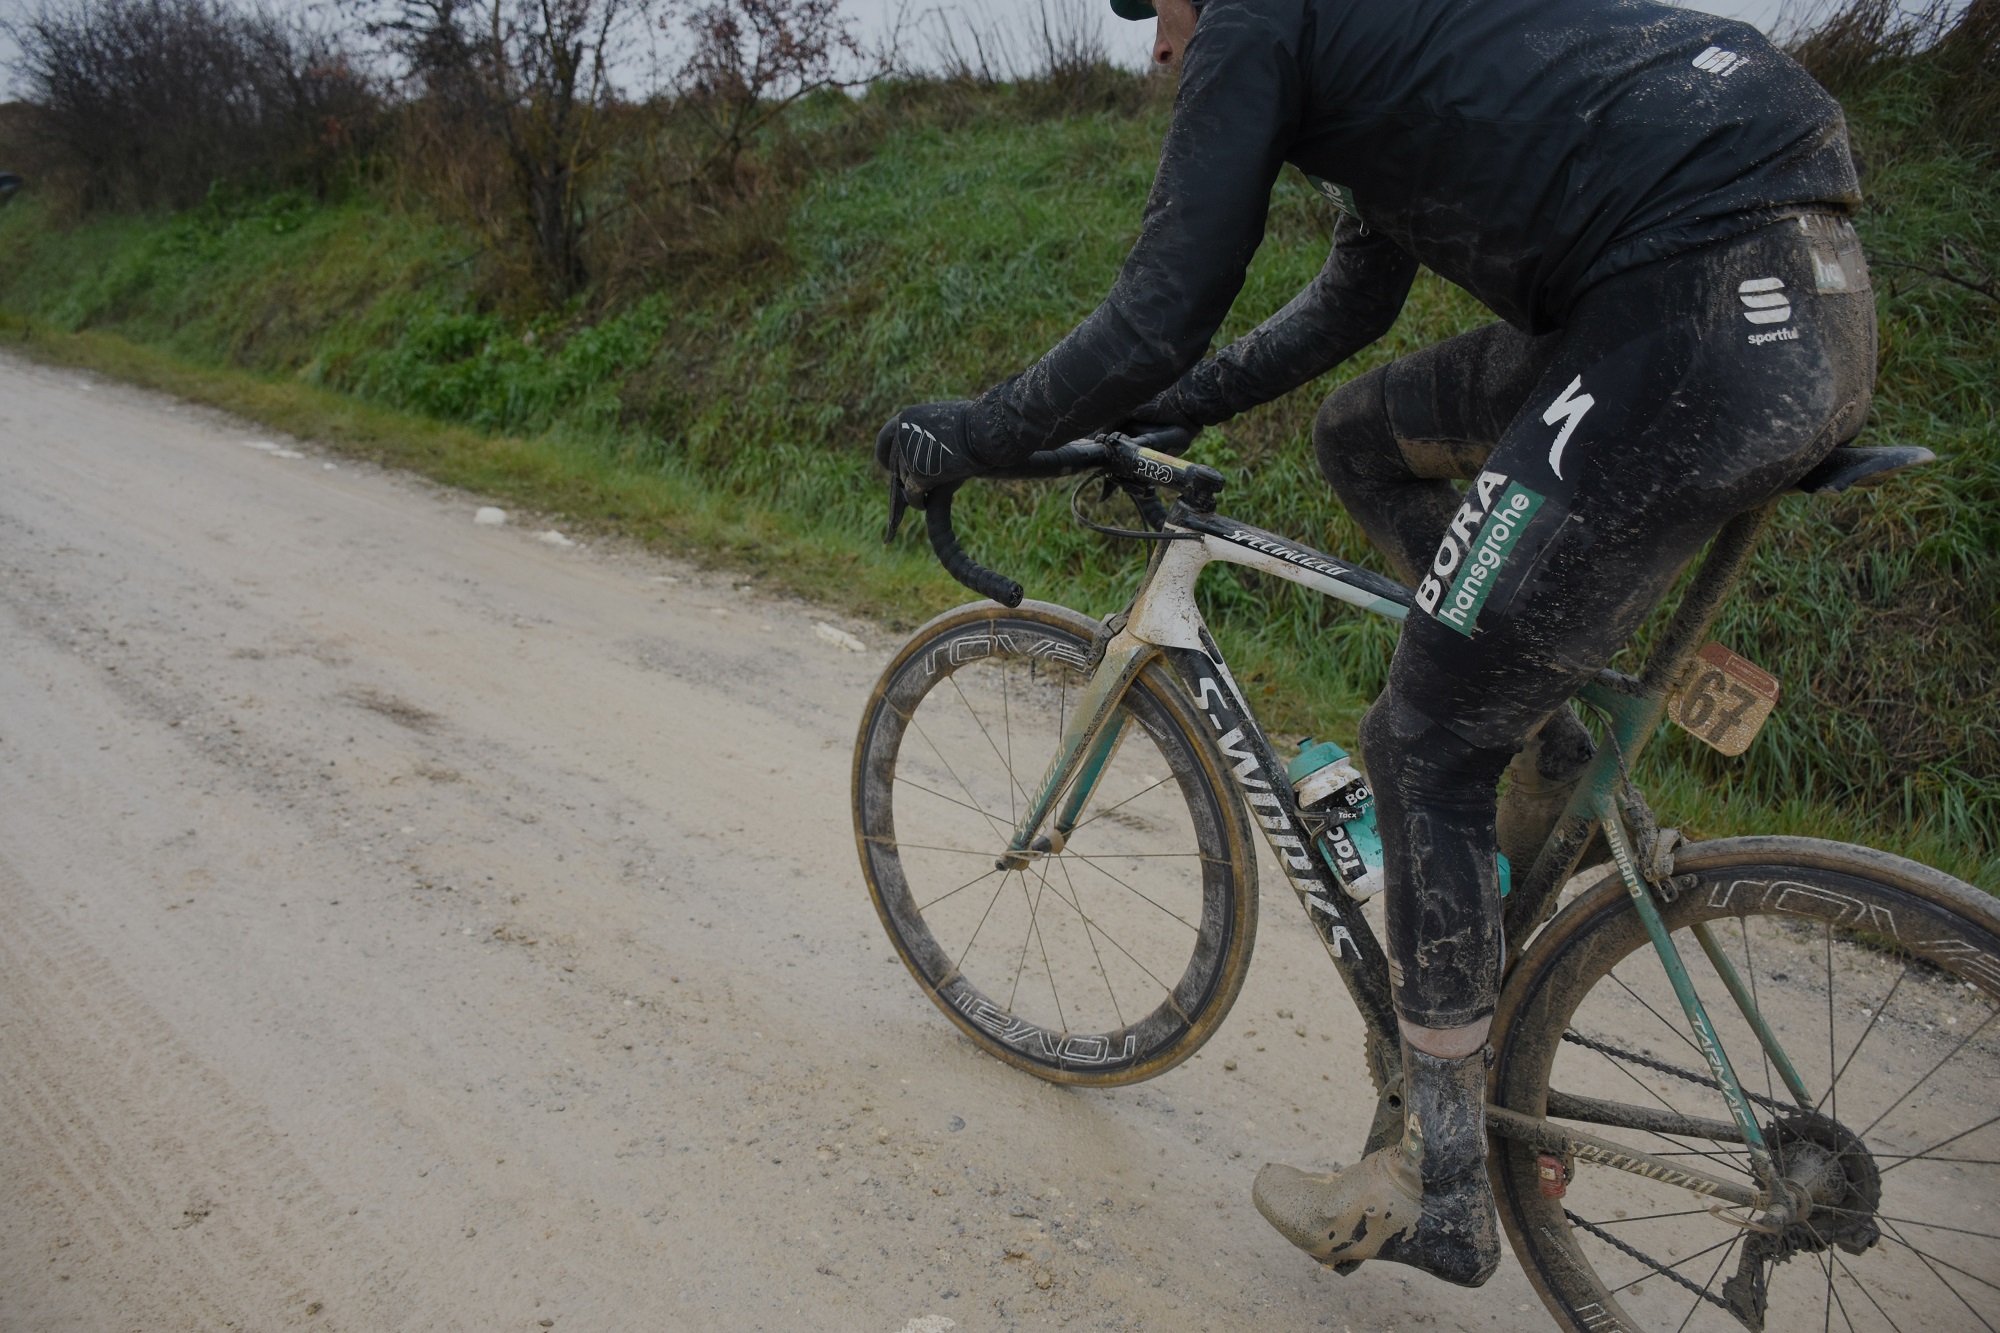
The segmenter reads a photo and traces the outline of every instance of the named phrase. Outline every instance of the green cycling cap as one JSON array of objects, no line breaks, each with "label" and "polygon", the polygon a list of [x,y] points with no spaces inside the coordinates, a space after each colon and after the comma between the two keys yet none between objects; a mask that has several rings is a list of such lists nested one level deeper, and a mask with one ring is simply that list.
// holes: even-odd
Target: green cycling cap
[{"label": "green cycling cap", "polygon": [[1149,0],[1110,0],[1112,10],[1120,17],[1129,20],[1143,20],[1156,18],[1157,14],[1153,3]]}]

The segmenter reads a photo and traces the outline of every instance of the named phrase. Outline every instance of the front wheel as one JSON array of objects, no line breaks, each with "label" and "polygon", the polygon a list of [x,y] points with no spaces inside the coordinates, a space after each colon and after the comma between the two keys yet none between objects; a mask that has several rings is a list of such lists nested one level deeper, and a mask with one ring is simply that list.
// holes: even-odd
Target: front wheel
[{"label": "front wheel", "polygon": [[854,767],[854,815],[863,871],[882,923],[928,997],[975,1043],[1000,1059],[1052,1082],[1107,1086],[1151,1078],[1191,1055],[1222,1022],[1247,971],[1256,922],[1255,865],[1242,812],[1215,744],[1182,688],[1158,661],[1142,671],[1113,715],[1118,737],[1060,847],[1002,864],[1018,819],[1041,781],[1094,661],[1098,624],[1059,606],[1030,602],[1010,611],[989,602],[962,607],[923,626],[886,669],[862,720]]},{"label": "front wheel", "polygon": [[[1525,1143],[1496,1138],[1490,1168],[1503,1219],[1525,1270],[1563,1329],[1602,1330],[1997,1330],[2000,1311],[2000,904],[1940,872],[1869,849],[1808,839],[1756,837],[1692,845],[1677,852],[1673,898],[1661,911],[1783,1175],[1811,1196],[1811,1208],[1782,1228],[1682,1187],[1604,1165],[1553,1162]],[[1497,1015],[1493,1099],[1498,1105],[1755,1188],[1748,1157],[1623,884],[1614,871],[1583,893],[1532,942],[1508,980]],[[1802,1100],[1767,1056],[1693,929],[1699,922],[1750,992],[1806,1091]]]}]

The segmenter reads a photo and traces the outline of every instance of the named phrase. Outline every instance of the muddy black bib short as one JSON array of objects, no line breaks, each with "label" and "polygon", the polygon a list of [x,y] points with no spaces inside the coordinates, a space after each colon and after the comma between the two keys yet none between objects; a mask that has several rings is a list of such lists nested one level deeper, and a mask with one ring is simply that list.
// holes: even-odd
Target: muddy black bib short
[{"label": "muddy black bib short", "polygon": [[1802,215],[1616,276],[1587,292],[1564,330],[1536,338],[1494,323],[1355,379],[1325,401],[1314,427],[1323,472],[1372,539],[1418,590],[1382,696],[1363,722],[1361,741],[1385,830],[1388,934],[1399,1013],[1426,1028],[1456,1028],[1492,1013],[1502,952],[1494,837],[1496,780],[1539,724],[1630,637],[1685,564],[1730,517],[1779,493],[1862,425],[1875,369],[1874,302],[1852,224],[1830,215]]}]

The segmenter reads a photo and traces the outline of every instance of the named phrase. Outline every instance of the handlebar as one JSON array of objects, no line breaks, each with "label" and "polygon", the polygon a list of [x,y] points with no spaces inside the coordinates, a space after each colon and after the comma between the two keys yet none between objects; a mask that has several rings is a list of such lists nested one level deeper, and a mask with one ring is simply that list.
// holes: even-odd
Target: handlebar
[{"label": "handlebar", "polygon": [[[1036,453],[1019,465],[991,474],[1006,479],[1047,479],[1097,470],[1118,481],[1149,488],[1156,485],[1178,490],[1192,508],[1212,510],[1225,479],[1211,467],[1186,463],[1174,455],[1191,441],[1188,432],[1171,429],[1134,438],[1109,432]],[[925,525],[932,549],[944,570],[968,589],[1010,608],[1020,605],[1024,592],[1021,583],[979,564],[965,552],[956,535],[951,512],[958,484],[936,490],[924,498]],[[908,501],[899,484],[892,480],[892,511],[886,540],[892,538]],[[1158,515],[1156,499],[1150,509]]]},{"label": "handlebar", "polygon": [[1009,608],[1019,606],[1025,591],[1019,582],[980,565],[966,554],[956,536],[950,510],[957,489],[955,485],[933,493],[925,506],[926,527],[933,550],[943,568],[956,580],[971,590]]}]

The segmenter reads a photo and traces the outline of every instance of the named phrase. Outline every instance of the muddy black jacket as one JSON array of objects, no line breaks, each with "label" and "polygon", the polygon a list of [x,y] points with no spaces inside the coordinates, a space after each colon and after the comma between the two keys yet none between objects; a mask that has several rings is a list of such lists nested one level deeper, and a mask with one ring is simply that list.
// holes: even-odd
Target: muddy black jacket
[{"label": "muddy black jacket", "polygon": [[1270,190],[1286,162],[1324,183],[1346,208],[1326,270],[1280,314],[1176,387],[1197,420],[1218,420],[1305,382],[1379,336],[1393,323],[1419,262],[1464,288],[1509,322],[1531,333],[1557,329],[1582,292],[1606,276],[1748,230],[1801,208],[1849,209],[1860,199],[1839,105],[1752,26],[1642,0],[1208,0],[1184,57],[1181,83],[1139,237],[1106,301],[1037,364],[982,396],[967,421],[974,454],[995,465],[1119,421],[1194,366],[1229,309],[1263,233]]}]

